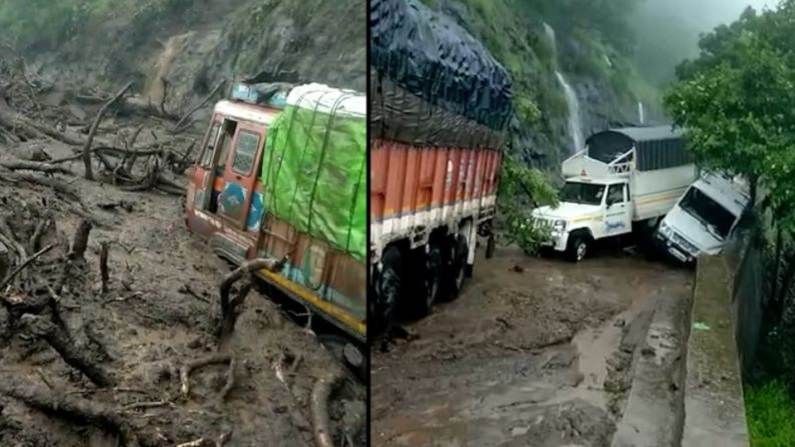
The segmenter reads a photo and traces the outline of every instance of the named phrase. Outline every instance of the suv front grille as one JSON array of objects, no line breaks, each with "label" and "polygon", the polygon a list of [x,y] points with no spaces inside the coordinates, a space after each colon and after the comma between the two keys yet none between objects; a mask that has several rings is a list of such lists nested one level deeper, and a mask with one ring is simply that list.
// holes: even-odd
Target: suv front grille
[{"label": "suv front grille", "polygon": [[685,249],[689,254],[694,255],[698,253],[699,249],[694,245],[688,241],[682,236],[674,231],[673,236],[673,241],[678,245]]}]

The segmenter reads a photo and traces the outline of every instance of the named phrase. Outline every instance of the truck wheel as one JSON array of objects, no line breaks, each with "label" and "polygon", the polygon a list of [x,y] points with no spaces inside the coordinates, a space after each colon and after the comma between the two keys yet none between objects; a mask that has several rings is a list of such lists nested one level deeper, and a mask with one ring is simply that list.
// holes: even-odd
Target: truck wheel
[{"label": "truck wheel", "polygon": [[442,252],[437,244],[432,244],[429,253],[424,258],[421,274],[423,281],[420,282],[421,288],[416,295],[420,298],[416,304],[415,309],[416,316],[421,317],[428,315],[431,311],[433,305],[439,297],[441,288],[443,264]]},{"label": "truck wheel", "polygon": [[569,261],[577,263],[583,260],[588,255],[588,251],[590,247],[589,239],[583,235],[574,235],[569,239],[566,252],[566,256]]},{"label": "truck wheel", "polygon": [[486,259],[490,259],[493,258],[496,247],[495,235],[492,232],[488,237],[486,245],[486,249],[485,254]]},{"label": "truck wheel", "polygon": [[446,291],[445,295],[448,300],[453,300],[457,298],[461,291],[466,277],[466,273],[465,269],[468,252],[468,245],[465,237],[458,234],[451,242],[451,246],[448,252],[448,258],[446,263],[445,286]]},{"label": "truck wheel", "polygon": [[385,332],[390,330],[394,319],[396,306],[401,297],[402,289],[402,284],[403,268],[400,250],[395,247],[391,247],[386,250],[382,256],[382,268],[381,272],[377,277],[376,290],[378,294],[378,315],[382,319]]}]

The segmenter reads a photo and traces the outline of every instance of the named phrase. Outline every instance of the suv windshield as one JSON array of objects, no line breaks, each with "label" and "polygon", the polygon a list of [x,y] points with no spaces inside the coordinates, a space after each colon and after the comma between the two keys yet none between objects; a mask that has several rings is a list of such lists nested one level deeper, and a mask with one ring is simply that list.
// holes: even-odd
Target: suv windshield
[{"label": "suv windshield", "polygon": [[567,182],[561,191],[560,197],[560,201],[564,202],[591,205],[601,205],[605,189],[605,185],[601,185],[573,182]]},{"label": "suv windshield", "polygon": [[737,217],[713,199],[695,187],[691,187],[680,203],[680,207],[703,223],[711,233],[719,239],[725,239]]}]

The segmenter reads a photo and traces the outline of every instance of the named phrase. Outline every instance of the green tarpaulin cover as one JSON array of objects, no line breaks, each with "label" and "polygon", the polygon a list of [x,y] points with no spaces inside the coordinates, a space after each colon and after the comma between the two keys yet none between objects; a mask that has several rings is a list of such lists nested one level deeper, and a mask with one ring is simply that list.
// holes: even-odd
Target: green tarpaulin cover
[{"label": "green tarpaulin cover", "polygon": [[357,110],[364,99],[361,95],[315,85],[315,88],[298,88],[291,94],[286,108],[269,130],[263,162],[262,179],[265,191],[264,206],[267,211],[295,226],[299,230],[321,239],[363,261],[366,255],[366,208],[367,192],[366,151],[366,116],[364,110]]}]

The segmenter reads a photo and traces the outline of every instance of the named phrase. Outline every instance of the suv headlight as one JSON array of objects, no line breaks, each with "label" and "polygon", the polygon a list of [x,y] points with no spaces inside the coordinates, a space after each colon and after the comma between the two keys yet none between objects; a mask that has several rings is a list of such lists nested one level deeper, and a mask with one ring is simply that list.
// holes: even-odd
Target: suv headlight
[{"label": "suv headlight", "polygon": [[567,224],[568,223],[564,220],[556,220],[553,225],[553,229],[559,232],[561,232],[565,231]]},{"label": "suv headlight", "polygon": [[673,233],[670,227],[667,223],[663,222],[660,225],[659,230],[661,234],[667,237],[672,237],[672,233]]}]

